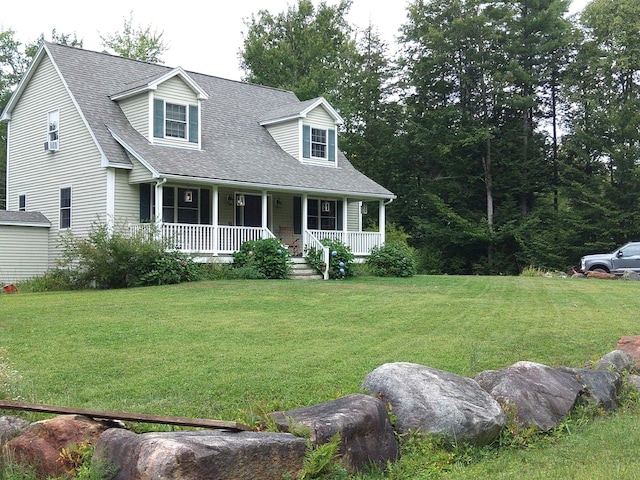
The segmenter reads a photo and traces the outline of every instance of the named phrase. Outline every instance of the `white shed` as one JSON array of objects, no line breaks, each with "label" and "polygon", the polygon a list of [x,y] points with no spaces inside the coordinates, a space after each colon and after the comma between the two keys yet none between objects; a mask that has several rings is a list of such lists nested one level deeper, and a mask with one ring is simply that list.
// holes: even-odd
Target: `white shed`
[{"label": "white shed", "polygon": [[51,223],[44,215],[38,212],[10,211],[0,211],[0,286],[6,284],[28,279],[43,274],[48,268],[48,254],[49,231]]}]

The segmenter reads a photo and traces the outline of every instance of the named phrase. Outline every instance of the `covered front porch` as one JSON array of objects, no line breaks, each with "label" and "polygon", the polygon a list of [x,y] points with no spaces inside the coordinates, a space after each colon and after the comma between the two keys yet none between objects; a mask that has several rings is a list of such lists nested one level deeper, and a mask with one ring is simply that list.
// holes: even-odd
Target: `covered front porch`
[{"label": "covered front porch", "polygon": [[[349,195],[334,195],[325,192],[303,193],[282,191],[242,189],[230,187],[174,184],[165,181],[154,184],[140,184],[140,223],[129,225],[133,234],[153,234],[181,251],[194,256],[209,257],[231,256],[244,242],[266,238],[279,238],[289,249],[292,255],[305,256],[308,249],[327,250],[322,244],[323,239],[337,240],[349,247],[354,255],[361,258],[369,255],[372,248],[384,244],[385,210],[388,199],[376,198],[359,198]],[[368,210],[377,211],[378,231],[363,231],[363,216],[368,214]]]}]

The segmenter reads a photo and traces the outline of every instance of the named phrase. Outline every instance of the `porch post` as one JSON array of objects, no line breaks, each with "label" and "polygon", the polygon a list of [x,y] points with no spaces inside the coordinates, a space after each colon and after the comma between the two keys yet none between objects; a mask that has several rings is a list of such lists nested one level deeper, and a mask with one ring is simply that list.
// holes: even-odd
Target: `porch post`
[{"label": "porch post", "polygon": [[301,221],[303,238],[304,238],[304,235],[308,228],[307,217],[308,219],[308,198],[306,192],[302,197],[302,217]]},{"label": "porch post", "polygon": [[163,186],[167,179],[163,179],[156,182],[155,189],[155,209],[154,207],[155,215],[155,222],[158,227],[162,224],[163,216],[162,208],[163,202]]},{"label": "porch post", "polygon": [[268,229],[268,198],[267,191],[265,190],[263,191],[262,192],[262,199],[261,197],[262,203],[262,214],[261,225],[263,229]]},{"label": "porch post", "polygon": [[343,232],[347,233],[348,227],[348,198],[344,196],[343,201],[342,207],[343,227]]},{"label": "porch post", "polygon": [[379,231],[381,238],[381,244],[384,244],[386,240],[385,237],[385,229],[386,215],[385,208],[386,208],[384,200],[380,200],[379,203]]},{"label": "porch post", "polygon": [[219,247],[218,228],[219,220],[219,189],[216,184],[213,188],[211,203],[212,221],[213,231],[213,255],[216,256],[218,255]]}]

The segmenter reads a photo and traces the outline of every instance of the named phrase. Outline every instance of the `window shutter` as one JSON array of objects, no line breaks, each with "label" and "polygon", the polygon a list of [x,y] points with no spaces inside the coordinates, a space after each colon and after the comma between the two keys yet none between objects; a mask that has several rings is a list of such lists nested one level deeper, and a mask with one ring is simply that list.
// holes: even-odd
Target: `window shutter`
[{"label": "window shutter", "polygon": [[343,201],[338,200],[336,203],[336,216],[337,230],[343,230]]},{"label": "window shutter", "polygon": [[302,234],[302,198],[296,195],[293,199],[293,225],[295,234]]},{"label": "window shutter", "polygon": [[331,161],[335,161],[336,153],[336,130],[332,129],[328,130],[328,160]]},{"label": "window shutter", "polygon": [[189,142],[194,143],[198,143],[198,105],[189,105]]},{"label": "window shutter", "polygon": [[151,184],[140,184],[139,188],[140,206],[140,222],[147,222],[151,221]]},{"label": "window shutter", "polygon": [[311,127],[307,125],[303,125],[303,158],[310,158],[311,150]]},{"label": "window shutter", "polygon": [[164,138],[164,101],[160,99],[154,99],[154,114],[153,112],[154,120],[154,138]]}]

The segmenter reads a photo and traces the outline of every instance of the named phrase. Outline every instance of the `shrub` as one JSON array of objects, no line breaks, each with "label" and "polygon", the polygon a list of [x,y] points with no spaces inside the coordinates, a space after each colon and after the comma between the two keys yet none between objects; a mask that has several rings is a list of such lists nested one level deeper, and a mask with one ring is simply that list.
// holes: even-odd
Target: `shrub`
[{"label": "shrub", "polygon": [[[355,272],[353,266],[354,256],[348,246],[344,245],[341,241],[325,238],[320,242],[329,249],[329,279],[339,279],[353,276]],[[306,250],[307,262],[321,274],[323,270],[322,252],[312,247]]]},{"label": "shrub", "polygon": [[412,249],[405,243],[395,241],[387,243],[380,247],[373,247],[371,254],[367,261],[367,264],[372,274],[378,276],[410,277],[416,274],[417,270],[417,263]]},{"label": "shrub", "polygon": [[193,280],[195,276],[195,268],[192,260],[187,256],[177,251],[169,251],[166,244],[147,236],[132,236],[123,228],[110,231],[106,224],[95,224],[86,238],[77,238],[71,232],[62,238],[62,253],[60,262],[59,275],[65,272],[72,287],[77,288],[97,287],[106,289],[153,285],[170,284]]},{"label": "shrub", "polygon": [[290,258],[287,248],[276,238],[267,238],[243,243],[239,251],[233,254],[233,266],[241,272],[242,278],[256,278],[279,279],[287,278],[291,271]]}]

